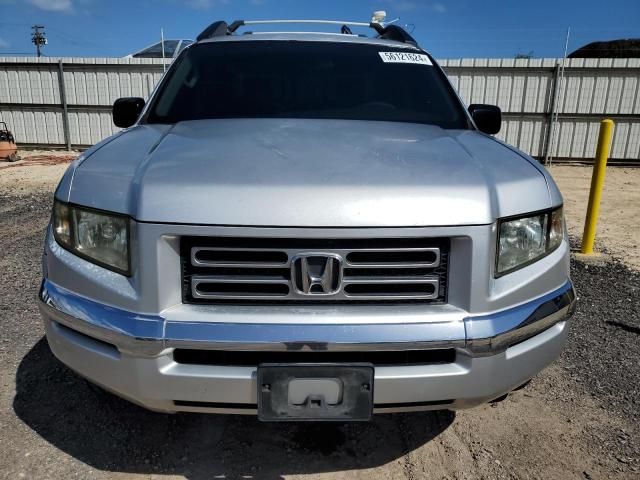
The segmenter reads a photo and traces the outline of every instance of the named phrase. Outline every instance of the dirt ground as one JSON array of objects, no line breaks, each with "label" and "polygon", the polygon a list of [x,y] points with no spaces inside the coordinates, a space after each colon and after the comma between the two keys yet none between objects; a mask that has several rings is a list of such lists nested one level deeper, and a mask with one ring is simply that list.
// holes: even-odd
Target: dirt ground
[{"label": "dirt ground", "polygon": [[[0,478],[193,479],[234,478],[297,479],[388,478],[484,479],[541,478],[578,479],[640,478],[640,274],[619,262],[594,267],[572,261],[572,275],[581,301],[571,326],[570,341],[562,357],[525,387],[502,402],[466,411],[384,415],[367,424],[324,425],[262,424],[252,417],[186,414],[166,415],[148,412],[90,386],[54,359],[48,348],[34,301],[40,277],[40,256],[44,228],[48,220],[53,188],[67,165],[37,157],[0,170],[0,434]],[[640,170],[612,168],[608,170],[599,240],[601,245],[636,268],[640,267],[637,249]],[[564,194],[570,233],[580,234],[590,175],[588,168],[559,166],[551,169]]]},{"label": "dirt ground", "polygon": [[[606,248],[613,256],[624,259],[625,263],[640,269],[640,168],[608,167],[605,179],[596,238],[597,246]],[[583,232],[590,187],[592,170],[590,166],[551,166],[550,171],[564,195],[564,207],[570,235],[581,238]]]},{"label": "dirt ground", "polygon": [[43,190],[48,191],[54,189],[56,185],[71,161],[80,154],[76,152],[38,151],[19,151],[20,161],[15,162],[0,162],[0,188],[3,193],[17,194]]}]

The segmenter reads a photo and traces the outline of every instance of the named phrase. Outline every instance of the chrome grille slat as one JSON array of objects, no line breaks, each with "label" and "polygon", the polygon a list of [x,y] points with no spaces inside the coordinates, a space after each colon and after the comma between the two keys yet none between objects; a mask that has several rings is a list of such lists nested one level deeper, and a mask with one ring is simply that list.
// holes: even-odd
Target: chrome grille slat
[{"label": "chrome grille slat", "polygon": [[438,282],[439,278],[428,278],[394,277],[343,277],[343,284],[419,284],[433,284]]},{"label": "chrome grille slat", "polygon": [[[449,241],[445,239],[404,238],[364,239],[289,239],[229,237],[182,237],[181,242],[181,256],[183,264],[184,301],[188,303],[214,303],[219,301],[260,302],[338,303],[343,302],[411,301],[446,302]],[[304,293],[294,260],[302,255],[338,257],[341,264],[339,275],[340,287],[335,293]]]},{"label": "chrome grille slat", "polygon": [[259,253],[263,252],[267,253],[282,253],[282,250],[264,248],[266,249],[232,248],[210,247],[193,247],[191,250],[191,261],[193,265],[200,266],[231,267],[243,267],[252,266],[255,268],[264,268],[288,266],[290,258],[285,257],[285,262],[273,262],[239,261],[210,261],[199,259],[198,254],[202,252],[219,252],[223,253],[230,252],[239,253],[250,252]]},{"label": "chrome grille slat", "polygon": [[[361,268],[396,267],[409,268],[435,268],[439,266],[440,262],[440,248],[402,248],[388,249],[359,249],[356,251],[347,251],[341,252],[344,256],[346,266],[351,266]],[[357,262],[350,260],[351,254],[362,254],[362,253],[375,255],[376,254],[382,254],[382,256],[392,253],[401,255],[407,253],[426,253],[433,254],[434,259],[430,261],[391,261],[383,262],[379,260],[376,262]]]},{"label": "chrome grille slat", "polygon": [[[217,299],[254,298],[266,298],[271,299],[275,297],[282,297],[287,296],[289,289],[289,280],[286,278],[279,278],[253,277],[249,276],[241,278],[224,276],[193,276],[191,280],[191,293],[194,298],[207,299]],[[283,289],[282,293],[268,293],[266,288],[260,289],[260,285],[281,285],[286,286],[286,291]],[[225,290],[218,288],[208,292],[201,289],[201,285],[222,285],[226,286]],[[249,285],[254,286],[258,286],[258,293],[247,292],[244,287]],[[236,285],[235,289],[228,287]]]},{"label": "chrome grille slat", "polygon": [[[440,248],[386,248],[384,249],[360,249],[356,250],[338,249],[332,249],[331,253],[339,255],[344,259],[345,266],[363,268],[393,267],[414,268],[434,268],[438,266],[440,262]],[[229,267],[250,267],[258,268],[281,267],[286,267],[290,266],[292,256],[289,254],[284,262],[257,262],[247,261],[235,262],[209,261],[198,259],[199,252],[250,252],[258,253],[262,252],[269,253],[292,253],[285,250],[272,248],[260,248],[256,249],[246,248],[198,247],[193,247],[191,250],[191,261],[193,265],[202,266]],[[435,257],[433,261],[419,262],[404,262],[400,261],[392,262],[356,262],[350,261],[348,257],[352,253],[384,254],[389,253],[432,253]]]},{"label": "chrome grille slat", "polygon": [[[436,299],[439,293],[439,285],[440,279],[436,277],[424,278],[390,277],[377,278],[363,277],[343,277],[343,287],[345,296],[352,298],[366,299],[414,299],[419,298],[427,300]],[[382,293],[358,293],[350,292],[349,285],[356,285],[362,287],[379,288]],[[386,284],[397,288],[405,287],[407,291],[405,292],[400,291],[395,293],[389,292],[384,292]],[[406,293],[411,290],[411,286],[421,286],[430,287],[420,293],[414,289],[411,293]]]},{"label": "chrome grille slat", "polygon": [[289,284],[289,279],[285,278],[268,277],[246,276],[238,278],[239,277],[221,276],[192,276],[192,283],[276,283]]}]

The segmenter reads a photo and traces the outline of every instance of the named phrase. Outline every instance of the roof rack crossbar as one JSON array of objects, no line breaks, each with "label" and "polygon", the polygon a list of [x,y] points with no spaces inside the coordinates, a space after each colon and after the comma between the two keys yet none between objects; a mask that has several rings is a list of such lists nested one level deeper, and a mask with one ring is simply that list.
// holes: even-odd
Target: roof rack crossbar
[{"label": "roof rack crossbar", "polygon": [[367,37],[363,35],[330,32],[316,31],[310,31],[306,30],[302,31],[279,31],[275,30],[273,31],[258,31],[260,32],[253,31],[243,32],[243,35],[251,35],[255,36],[266,35],[309,35],[309,34],[321,36],[337,36],[360,37]]},{"label": "roof rack crossbar", "polygon": [[275,20],[253,20],[249,21],[241,20],[237,20],[229,24],[223,21],[218,21],[213,23],[208,27],[197,37],[197,41],[220,36],[232,35],[237,29],[243,26],[253,25],[274,24],[317,24],[340,25],[342,33],[345,33],[345,29],[350,32],[349,26],[355,26],[368,27],[373,29],[378,33],[378,38],[392,40],[410,44],[417,46],[417,42],[402,28],[396,25],[385,25],[375,22],[363,22],[328,20],[306,19],[277,19]]},{"label": "roof rack crossbar", "polygon": [[339,25],[362,26],[366,27],[370,27],[371,23],[367,22],[342,21],[332,20],[304,19],[277,19],[275,20],[261,20],[243,21],[243,25],[277,24],[318,24]]}]

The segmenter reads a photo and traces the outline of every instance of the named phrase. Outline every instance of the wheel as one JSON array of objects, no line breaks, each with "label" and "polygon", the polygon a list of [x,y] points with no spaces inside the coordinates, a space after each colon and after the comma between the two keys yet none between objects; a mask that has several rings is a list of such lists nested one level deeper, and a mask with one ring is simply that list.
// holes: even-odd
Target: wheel
[{"label": "wheel", "polygon": [[13,153],[7,157],[7,160],[10,162],[15,162],[19,160],[20,160],[20,158],[17,153]]}]

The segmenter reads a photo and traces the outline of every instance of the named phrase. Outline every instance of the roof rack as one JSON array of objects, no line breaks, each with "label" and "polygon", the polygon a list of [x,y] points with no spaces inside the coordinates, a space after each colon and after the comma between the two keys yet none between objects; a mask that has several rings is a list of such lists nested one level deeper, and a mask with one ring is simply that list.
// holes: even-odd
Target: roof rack
[{"label": "roof rack", "polygon": [[416,40],[412,37],[402,28],[396,25],[386,25],[376,22],[364,22],[306,19],[308,20],[255,20],[249,21],[241,20],[237,20],[228,25],[225,21],[215,21],[199,34],[196,41],[200,41],[216,37],[231,35],[235,33],[237,29],[243,26],[270,24],[311,24],[340,25],[342,34],[351,34],[350,26],[368,27],[374,29],[378,35],[377,38],[402,42],[417,46]]}]

